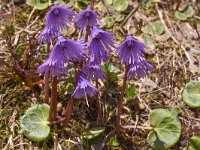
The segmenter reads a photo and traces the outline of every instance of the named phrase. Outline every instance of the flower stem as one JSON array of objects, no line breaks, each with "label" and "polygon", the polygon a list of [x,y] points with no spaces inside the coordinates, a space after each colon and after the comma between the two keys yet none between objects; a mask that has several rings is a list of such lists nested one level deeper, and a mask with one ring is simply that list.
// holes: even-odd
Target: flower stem
[{"label": "flower stem", "polygon": [[44,95],[45,93],[44,103],[47,103],[48,105],[49,101],[49,86],[48,82],[49,78],[49,71],[47,71],[49,70],[45,71],[44,80]]},{"label": "flower stem", "polygon": [[121,88],[121,92],[119,98],[118,105],[118,109],[116,119],[116,134],[119,138],[120,134],[120,118],[122,110],[123,99],[124,97],[126,85],[127,78],[127,74],[129,69],[129,66],[126,66],[125,71],[125,73],[122,87]]},{"label": "flower stem", "polygon": [[[44,103],[47,103],[48,105],[49,101],[49,70],[47,70],[45,71],[44,80],[44,95],[45,93]],[[50,44],[47,44],[47,55],[49,55],[50,51]]]},{"label": "flower stem", "polygon": [[[69,100],[68,104],[64,113],[65,117],[65,120],[63,122],[63,127],[66,127],[71,117],[73,107],[74,103],[74,96],[71,96],[70,100]],[[76,83],[74,84],[77,84],[78,77],[78,73],[79,69],[76,64],[74,64],[75,76],[75,81]]]},{"label": "flower stem", "polygon": [[68,103],[67,107],[65,111],[65,120],[63,122],[63,127],[66,127],[71,117],[72,112],[74,103],[74,96],[71,96],[70,101]]},{"label": "flower stem", "polygon": [[[99,93],[97,93],[96,96],[96,104],[98,116],[101,124],[103,124],[103,119],[101,111],[101,106],[99,100]],[[98,80],[96,80],[96,87],[98,90]]]},{"label": "flower stem", "polygon": [[54,121],[56,120],[57,106],[57,77],[53,77],[52,80],[52,84],[51,97],[50,106],[49,119],[50,123],[52,121]]}]

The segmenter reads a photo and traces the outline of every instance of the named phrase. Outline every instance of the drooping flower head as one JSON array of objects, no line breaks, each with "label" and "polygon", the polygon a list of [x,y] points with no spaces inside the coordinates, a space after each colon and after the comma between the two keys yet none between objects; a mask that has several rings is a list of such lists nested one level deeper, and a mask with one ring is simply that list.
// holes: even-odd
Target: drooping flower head
[{"label": "drooping flower head", "polygon": [[74,14],[72,10],[66,7],[59,5],[53,5],[49,10],[46,15],[45,18],[45,27],[41,34],[39,35],[38,40],[40,42],[45,42],[49,43],[56,37],[60,35],[60,31],[67,27],[72,21]]},{"label": "drooping flower head", "polygon": [[75,24],[76,28],[80,29],[82,33],[83,32],[89,24],[90,27],[97,25],[97,15],[94,11],[89,8],[86,9],[81,11],[80,12],[77,16],[75,20]]},{"label": "drooping flower head", "polygon": [[76,99],[80,99],[88,96],[91,97],[95,95],[95,93],[96,95],[98,91],[87,79],[81,71],[78,76],[78,81],[75,89],[73,93],[73,95]]},{"label": "drooping flower head", "polygon": [[47,71],[49,71],[49,75],[52,76],[58,76],[63,75],[67,73],[67,70],[64,65],[65,61],[64,54],[63,56],[63,51],[58,51],[60,50],[53,49],[48,59],[40,66],[39,67],[37,71],[42,74],[46,72]]},{"label": "drooping flower head", "polygon": [[94,62],[94,58],[90,58],[88,62],[86,64],[82,69],[82,70],[88,78],[88,79],[92,80],[96,80],[100,79],[103,80],[105,76],[105,75],[101,68],[99,64],[97,64]]},{"label": "drooping flower head", "polygon": [[101,61],[105,62],[109,60],[109,56],[108,52],[111,52],[114,47],[114,41],[111,33],[106,31],[104,31],[100,29],[96,26],[94,26],[91,30],[90,38],[91,38],[89,45],[89,52],[92,57],[94,57],[94,61],[98,64],[102,63],[101,62]]},{"label": "drooping flower head", "polygon": [[135,79],[136,77],[140,79],[141,78],[143,78],[147,76],[149,71],[153,71],[154,70],[153,66],[143,59],[142,59],[138,61],[133,61],[135,62],[131,64],[130,67],[129,71],[128,72],[128,78],[131,79]]},{"label": "drooping flower head", "polygon": [[59,51],[63,51],[63,55],[65,59],[66,62],[81,62],[85,60],[85,56],[87,53],[85,49],[84,45],[80,40],[78,41],[67,39],[66,40],[63,36],[59,36],[56,44],[54,48],[55,50]]},{"label": "drooping flower head", "polygon": [[38,42],[43,43],[41,42],[48,43],[49,43],[53,41],[53,39],[55,39],[58,34],[59,33],[57,29],[52,29],[50,30],[46,27],[45,27],[42,32],[37,38]]},{"label": "drooping flower head", "polygon": [[45,25],[49,30],[56,29],[59,31],[64,29],[65,28],[69,25],[71,24],[74,14],[72,10],[64,6],[58,5],[53,5],[47,13],[45,17]]},{"label": "drooping flower head", "polygon": [[116,51],[118,56],[121,63],[125,65],[133,64],[136,60],[137,63],[140,59],[140,58],[144,56],[145,50],[144,52],[145,44],[136,39],[131,36],[127,36],[124,42],[123,42],[118,46]]}]

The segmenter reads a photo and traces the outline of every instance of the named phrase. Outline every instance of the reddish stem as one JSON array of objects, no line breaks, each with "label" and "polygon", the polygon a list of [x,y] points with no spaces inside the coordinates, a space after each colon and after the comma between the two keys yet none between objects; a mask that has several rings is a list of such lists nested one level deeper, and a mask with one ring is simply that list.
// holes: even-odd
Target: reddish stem
[{"label": "reddish stem", "polygon": [[63,127],[66,127],[68,123],[71,118],[71,116],[73,108],[74,102],[74,96],[71,96],[70,101],[68,103],[67,107],[65,111],[65,119],[63,123]]},{"label": "reddish stem", "polygon": [[[101,123],[102,125],[103,123],[103,119],[101,111],[101,107],[99,99],[99,93],[97,93],[96,98],[96,104],[98,116]],[[98,80],[96,80],[96,87],[98,90]]]},{"label": "reddish stem", "polygon": [[[48,105],[49,101],[49,81],[48,83],[49,79],[49,71],[47,70],[45,71],[44,80],[44,90],[45,96],[44,103],[47,103]],[[50,44],[47,44],[47,55],[49,55],[50,51]]]},{"label": "reddish stem", "polygon": [[122,87],[121,88],[121,92],[119,98],[118,105],[118,109],[116,119],[116,134],[119,138],[120,134],[120,118],[122,110],[123,99],[125,92],[127,78],[127,74],[129,69],[129,66],[126,66],[125,71],[125,73]]},{"label": "reddish stem", "polygon": [[51,121],[55,121],[56,120],[57,106],[57,77],[53,77],[52,82],[51,98],[50,105],[49,120],[51,123]]},{"label": "reddish stem", "polygon": [[44,80],[44,92],[45,96],[44,103],[47,103],[48,105],[49,101],[49,86],[48,82],[49,80],[49,71],[47,71],[49,70],[45,71]]},{"label": "reddish stem", "polygon": [[[71,117],[72,112],[74,103],[74,96],[71,96],[70,100],[69,100],[68,104],[64,113],[65,116],[65,120],[63,122],[63,127],[66,127]],[[77,78],[79,68],[78,68],[76,64],[74,64],[75,75],[76,83],[74,84],[77,84],[77,80],[78,76]]]}]

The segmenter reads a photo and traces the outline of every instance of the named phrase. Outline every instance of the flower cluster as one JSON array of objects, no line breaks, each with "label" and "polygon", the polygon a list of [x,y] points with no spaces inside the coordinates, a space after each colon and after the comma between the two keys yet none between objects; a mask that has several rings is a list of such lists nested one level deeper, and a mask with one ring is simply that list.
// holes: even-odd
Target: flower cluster
[{"label": "flower cluster", "polygon": [[[45,17],[45,25],[44,29],[38,37],[38,41],[41,42],[50,44],[51,42],[54,46],[49,54],[49,58],[38,68],[38,72],[42,74],[48,72],[50,76],[56,76],[66,75],[67,71],[66,65],[71,62],[86,64],[80,70],[77,81],[77,85],[74,91],[74,97],[79,99],[84,97],[87,95],[92,96],[97,93],[97,89],[90,83],[90,80],[96,80],[100,79],[103,80],[105,76],[100,66],[102,62],[109,61],[109,53],[114,46],[114,42],[111,33],[104,31],[100,29],[97,20],[97,15],[92,9],[88,8],[82,11],[74,18],[75,14],[68,8],[64,6],[59,5],[55,5],[50,8]],[[67,39],[63,36],[61,31],[68,27],[74,20],[76,29],[80,30],[82,32],[88,32],[89,37],[89,41],[79,40],[75,40]],[[87,55],[88,60],[85,59]]]},{"label": "flower cluster", "polygon": [[[50,8],[45,17],[45,25],[44,29],[38,37],[38,41],[41,42],[50,44],[50,43],[54,45],[49,55],[49,57],[38,69],[39,73],[49,72],[49,76],[59,76],[67,74],[67,64],[72,62],[76,64],[82,64],[80,68],[77,77],[77,84],[73,94],[75,98],[83,98],[87,95],[92,96],[96,94],[98,90],[92,85],[91,80],[97,81],[106,78],[101,68],[101,64],[108,61],[110,59],[110,55],[112,51],[115,47],[114,39],[112,33],[100,29],[97,19],[98,17],[96,13],[90,8],[80,11],[76,17],[72,10],[64,6],[59,5],[55,5]],[[145,50],[144,52],[145,45],[141,42],[131,36],[127,36],[125,41],[123,42],[117,47],[116,52],[118,56],[121,63],[129,67],[128,76],[129,79],[132,79],[136,77],[141,78],[145,77],[148,73],[148,71],[152,71],[153,67],[149,63],[145,61],[144,56]],[[77,30],[80,30],[81,33],[90,36],[86,38],[90,40],[75,40],[67,39],[62,35],[62,31],[70,25],[73,21]]]},{"label": "flower cluster", "polygon": [[125,40],[118,46],[116,52],[118,56],[121,63],[129,67],[128,76],[129,79],[133,79],[137,77],[140,79],[145,77],[148,75],[148,71],[153,71],[154,69],[152,65],[147,62],[144,58],[144,52],[145,54],[144,48],[145,50],[145,44],[143,43],[131,36],[127,36]]}]

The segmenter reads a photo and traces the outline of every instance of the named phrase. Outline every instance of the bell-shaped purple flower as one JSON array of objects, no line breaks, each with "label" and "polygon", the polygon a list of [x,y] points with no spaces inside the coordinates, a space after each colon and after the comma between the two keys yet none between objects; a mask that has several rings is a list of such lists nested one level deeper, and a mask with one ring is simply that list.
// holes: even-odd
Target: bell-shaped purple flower
[{"label": "bell-shaped purple flower", "polygon": [[106,31],[104,31],[100,29],[96,26],[95,26],[91,29],[91,33],[90,35],[91,39],[89,45],[89,52],[92,57],[94,57],[94,59],[95,63],[100,64],[102,60],[104,62],[105,62],[109,60],[109,56],[108,52],[111,52],[114,47],[114,41],[111,33]]},{"label": "bell-shaped purple flower", "polygon": [[68,26],[72,23],[72,21],[74,14],[72,10],[64,6],[58,5],[53,5],[47,13],[45,17],[45,26],[49,29],[47,30],[57,29],[58,31],[62,30]]},{"label": "bell-shaped purple flower", "polygon": [[89,8],[86,9],[81,11],[80,12],[77,16],[75,20],[75,27],[81,30],[81,32],[83,32],[89,24],[90,28],[91,27],[95,25],[97,25],[97,15],[94,11]]},{"label": "bell-shaped purple flower", "polygon": [[58,76],[63,75],[67,73],[67,70],[64,65],[65,61],[64,54],[63,56],[63,51],[58,51],[60,50],[53,49],[48,59],[40,66],[39,67],[37,71],[42,74],[46,72],[47,71],[49,71],[49,75],[52,76]]},{"label": "bell-shaped purple flower", "polygon": [[38,42],[42,43],[42,42],[46,43],[50,43],[51,42],[55,39],[59,32],[57,29],[52,29],[50,30],[46,27],[45,27],[42,32],[37,38]]},{"label": "bell-shaped purple flower", "polygon": [[100,79],[103,80],[105,76],[105,75],[100,66],[101,65],[99,65],[95,63],[94,62],[93,58],[90,58],[88,62],[86,64],[82,69],[82,70],[88,78],[88,79],[92,80],[96,80]]},{"label": "bell-shaped purple flower", "polygon": [[121,61],[121,63],[126,65],[133,64],[136,60],[136,62],[140,60],[141,57],[143,57],[145,52],[144,49],[146,47],[145,44],[136,39],[131,36],[127,36],[124,42],[123,42],[118,46],[116,51],[120,61]]},{"label": "bell-shaped purple flower", "polygon": [[87,79],[81,71],[78,76],[78,80],[75,90],[74,89],[73,95],[76,99],[80,99],[88,96],[91,97],[95,95],[96,93],[97,95],[98,90],[91,84],[89,80],[87,80]]},{"label": "bell-shaped purple flower", "polygon": [[149,71],[153,71],[154,70],[153,66],[143,59],[142,59],[138,61],[133,61],[135,62],[131,64],[130,67],[129,71],[128,72],[128,78],[131,79],[135,79],[136,77],[140,79],[141,78],[143,78],[147,76]]},{"label": "bell-shaped purple flower", "polygon": [[85,55],[87,54],[87,50],[86,52],[84,45],[81,40],[76,41],[74,40],[66,39],[62,36],[59,36],[56,44],[54,48],[54,50],[61,51],[63,51],[63,55],[65,59],[66,62],[81,62],[85,60]]},{"label": "bell-shaped purple flower", "polygon": [[46,15],[45,18],[45,27],[41,34],[38,37],[38,41],[41,42],[45,42],[50,43],[56,37],[60,35],[60,31],[62,30],[72,23],[72,21],[74,14],[72,10],[66,7],[59,5],[53,5],[49,10]]}]

